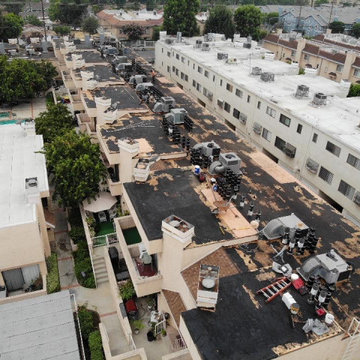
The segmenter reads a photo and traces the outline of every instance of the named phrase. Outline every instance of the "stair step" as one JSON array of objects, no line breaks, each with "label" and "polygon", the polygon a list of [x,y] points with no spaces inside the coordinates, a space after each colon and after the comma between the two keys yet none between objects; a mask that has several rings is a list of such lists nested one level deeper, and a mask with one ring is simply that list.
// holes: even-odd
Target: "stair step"
[{"label": "stair step", "polygon": [[97,284],[105,283],[109,281],[108,280],[107,278],[105,279],[106,278],[102,279],[97,279]]},{"label": "stair step", "polygon": [[107,276],[107,270],[106,269],[103,269],[99,270],[95,270],[95,274],[97,275],[106,274]]},{"label": "stair step", "polygon": [[96,276],[96,279],[97,281],[102,280],[107,280],[108,282],[108,277],[103,275],[99,276]]},{"label": "stair step", "polygon": [[105,259],[102,257],[94,257],[93,260],[94,263],[105,263]]}]

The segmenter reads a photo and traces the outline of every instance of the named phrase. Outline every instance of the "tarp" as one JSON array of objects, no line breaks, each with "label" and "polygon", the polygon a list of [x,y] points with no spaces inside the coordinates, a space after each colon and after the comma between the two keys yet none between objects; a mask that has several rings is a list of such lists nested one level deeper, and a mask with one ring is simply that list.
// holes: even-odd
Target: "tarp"
[{"label": "tarp", "polygon": [[107,192],[100,192],[97,198],[89,203],[88,199],[83,201],[83,206],[85,210],[91,212],[96,213],[102,211],[108,210],[117,203],[117,199]]}]

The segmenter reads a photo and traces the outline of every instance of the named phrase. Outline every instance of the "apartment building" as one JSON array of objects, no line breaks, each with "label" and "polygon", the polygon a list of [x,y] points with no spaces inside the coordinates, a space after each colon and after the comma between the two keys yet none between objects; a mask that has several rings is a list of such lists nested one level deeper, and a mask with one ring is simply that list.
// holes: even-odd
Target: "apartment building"
[{"label": "apartment building", "polygon": [[[179,124],[180,139],[185,139],[185,145],[170,134],[162,116],[151,111],[153,104],[148,105],[127,106],[123,112],[113,110],[118,102],[133,104],[137,96],[128,84],[98,89],[107,101],[95,103],[96,125],[91,134],[100,144],[104,159],[118,176],[117,182],[122,210],[127,210],[126,214],[114,219],[117,239],[110,244],[104,244],[102,254],[111,286],[111,293],[125,337],[135,350],[115,355],[110,352],[105,328],[101,324],[100,329],[107,359],[229,359],[237,358],[268,359],[276,357],[286,360],[308,357],[340,359],[345,355],[352,360],[357,357],[355,341],[358,337],[357,319],[353,320],[360,305],[356,295],[359,285],[357,273],[337,284],[337,290],[328,309],[335,319],[322,333],[307,335],[301,328],[314,314],[314,306],[307,302],[308,297],[289,289],[301,309],[293,328],[289,323],[289,311],[280,297],[268,305],[256,292],[278,276],[272,269],[273,259],[284,246],[281,239],[268,240],[259,238],[259,230],[278,217],[289,215],[300,228],[313,227],[319,240],[316,252],[320,254],[335,248],[340,256],[357,267],[360,263],[356,250],[358,243],[358,228],[346,220],[324,201],[309,191],[290,174],[240,138],[206,109],[199,105],[160,74],[156,81],[156,91],[174,98],[177,107],[185,109],[193,124],[192,130]],[[226,176],[220,166],[216,174],[210,173],[220,165],[202,167],[204,181],[194,174],[194,159],[188,152],[195,147],[220,149],[221,158],[235,161],[234,167],[240,180],[237,199],[229,200],[222,191],[214,191],[212,177],[226,181]],[[137,296],[135,300],[145,314],[142,319],[154,324],[156,335],[165,327],[168,335],[146,342],[147,331],[152,331],[150,327],[136,335],[126,302],[119,295],[119,285],[126,271],[132,281]],[[307,252],[285,256],[284,261],[294,269],[313,255]],[[113,265],[108,250],[115,246],[120,257],[122,270]],[[147,315],[143,300],[156,298],[156,307]],[[150,73],[151,66],[137,58],[137,63],[145,73]],[[139,243],[129,242],[128,231],[138,232]],[[102,248],[96,247],[88,238],[88,243],[95,258]],[[200,81],[189,71],[189,78]],[[288,72],[294,72],[294,68],[287,64]],[[113,117],[105,117],[109,111]]]},{"label": "apartment building", "polygon": [[360,83],[360,48],[357,44],[357,40],[349,36],[338,34],[317,35],[313,40],[308,40],[293,33],[291,34],[270,34],[265,37],[263,43],[263,47],[275,53],[275,59],[290,63],[298,63],[299,68],[305,68],[316,69],[318,75],[339,82],[342,80],[346,80],[352,83]]},{"label": "apartment building", "polygon": [[346,98],[350,83],[343,81],[339,84],[315,75],[314,69],[305,69],[305,75],[297,75],[297,64],[285,64],[274,60],[274,54],[248,43],[234,42],[207,42],[203,45],[201,39],[177,42],[173,39],[165,38],[156,43],[156,68],[226,123],[231,128],[243,137],[249,140],[275,161],[290,171],[347,216],[355,221],[359,221],[359,182],[360,176],[358,162],[360,157],[359,140],[359,98]]},{"label": "apartment building", "polygon": [[[50,248],[42,201],[49,196],[49,187],[47,177],[45,158],[43,154],[39,153],[43,147],[42,136],[36,135],[34,123],[26,123],[19,125],[0,125],[0,145],[1,149],[0,170],[1,177],[0,186],[1,195],[0,206],[0,238],[1,242],[0,261],[0,303],[19,300],[25,297],[46,294],[46,277],[47,271],[45,258],[50,255]],[[40,290],[32,292],[26,292],[35,281]]]}]

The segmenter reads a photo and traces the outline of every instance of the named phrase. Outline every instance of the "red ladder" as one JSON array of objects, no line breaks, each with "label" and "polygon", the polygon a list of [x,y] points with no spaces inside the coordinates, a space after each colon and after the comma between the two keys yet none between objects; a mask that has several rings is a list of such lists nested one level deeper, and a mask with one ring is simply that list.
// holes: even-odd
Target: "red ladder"
[{"label": "red ladder", "polygon": [[257,294],[261,294],[265,296],[266,300],[265,300],[267,304],[273,300],[273,299],[282,293],[289,287],[291,286],[291,282],[287,277],[283,277],[276,280],[276,281],[269,285],[257,291]]}]

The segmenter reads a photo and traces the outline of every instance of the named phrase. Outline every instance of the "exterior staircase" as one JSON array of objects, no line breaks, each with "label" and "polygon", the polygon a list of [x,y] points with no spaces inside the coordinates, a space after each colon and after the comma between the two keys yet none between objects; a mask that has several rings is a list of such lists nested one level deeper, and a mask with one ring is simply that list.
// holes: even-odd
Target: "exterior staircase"
[{"label": "exterior staircase", "polygon": [[95,256],[93,259],[94,271],[97,284],[98,285],[102,283],[108,282],[108,277],[105,262],[104,258],[101,256]]}]

